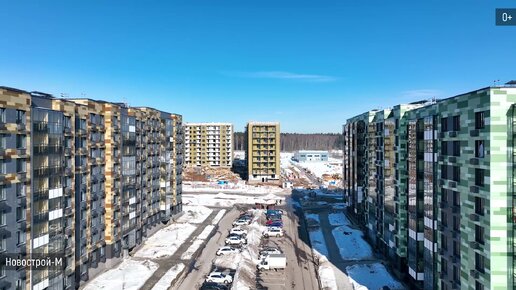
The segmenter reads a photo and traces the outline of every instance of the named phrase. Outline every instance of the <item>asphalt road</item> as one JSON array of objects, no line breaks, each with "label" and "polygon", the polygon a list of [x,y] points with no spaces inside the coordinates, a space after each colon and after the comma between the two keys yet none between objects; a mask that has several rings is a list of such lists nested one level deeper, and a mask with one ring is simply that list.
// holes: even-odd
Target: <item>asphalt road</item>
[{"label": "asphalt road", "polygon": [[186,276],[183,280],[175,283],[174,284],[171,289],[183,290],[184,289],[199,289],[203,282],[205,277],[209,274],[212,266],[212,261],[216,255],[215,254],[219,247],[223,245],[228,231],[231,227],[232,222],[239,216],[239,212],[235,207],[234,209],[226,213],[219,223],[219,228],[215,234],[208,242],[200,255],[194,262]]},{"label": "asphalt road", "polygon": [[[312,250],[306,241],[307,237],[301,238],[299,234],[304,235],[305,227],[300,227],[298,218],[295,214],[291,203],[288,202],[281,207],[285,212],[283,217],[285,236],[281,238],[262,238],[262,246],[277,246],[284,252],[287,258],[287,268],[282,271],[265,271],[257,274],[256,281],[263,286],[271,290],[284,290],[288,289],[319,290],[319,284],[315,270],[315,266],[313,262]],[[224,241],[233,221],[238,217],[241,207],[228,212],[220,221],[218,231],[208,242],[200,255],[193,264],[190,270],[183,279],[175,283],[171,289],[199,289],[203,282],[205,277],[212,268],[212,262],[216,257],[215,253],[219,247],[224,245]],[[263,226],[265,223],[265,214],[258,220]],[[291,196],[286,196],[287,200]]]}]

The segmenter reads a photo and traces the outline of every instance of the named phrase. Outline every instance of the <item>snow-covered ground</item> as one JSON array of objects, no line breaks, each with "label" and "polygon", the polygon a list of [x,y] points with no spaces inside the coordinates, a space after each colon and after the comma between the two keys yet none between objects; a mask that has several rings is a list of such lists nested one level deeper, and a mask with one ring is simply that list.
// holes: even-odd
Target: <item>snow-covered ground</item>
[{"label": "snow-covered ground", "polygon": [[307,213],[309,214],[305,214],[305,218],[308,226],[310,227],[315,226],[319,226],[320,224],[320,219],[319,214],[311,213]]},{"label": "snow-covered ground", "polygon": [[221,209],[213,219],[212,221],[212,225],[214,225],[218,224],[226,212],[225,208],[224,210],[223,208],[222,211]]},{"label": "snow-covered ground", "polygon": [[362,232],[358,230],[353,229],[347,226],[340,226],[332,230],[333,235],[336,243],[339,248],[342,259],[347,260],[365,260],[372,259],[372,255],[373,257],[371,246],[364,240]]},{"label": "snow-covered ground", "polygon": [[332,203],[332,208],[336,210],[344,210],[346,206],[345,203]]},{"label": "snow-covered ground", "polygon": [[316,252],[322,254],[320,255],[328,256],[328,249],[325,241],[324,236],[320,228],[316,228],[318,229],[309,229],[308,233],[311,241],[312,247]]},{"label": "snow-covered ground", "polygon": [[137,261],[130,258],[125,260],[115,268],[108,270],[89,282],[84,288],[84,290],[115,289],[120,289],[137,290],[144,285],[145,281],[158,269],[158,265],[150,260],[142,261]]},{"label": "snow-covered ground", "polygon": [[[174,280],[175,280],[179,273],[181,273],[185,267],[185,265],[181,263],[177,264],[168,270],[154,286],[151,290],[167,290],[171,285]],[[112,288],[115,289],[117,288]]]},{"label": "snow-covered ground", "polygon": [[183,209],[184,214],[176,221],[179,223],[190,223],[199,224],[203,222],[212,212],[212,210],[204,206],[197,206],[185,205],[184,204]]},{"label": "snow-covered ground", "polygon": [[160,230],[145,241],[141,249],[136,252],[134,256],[142,258],[160,258],[173,255],[181,244],[183,244],[196,228],[196,226],[188,223],[177,223]]},{"label": "snow-covered ground", "polygon": [[332,162],[321,161],[311,162],[299,162],[291,161],[295,164],[304,168],[308,170],[314,175],[319,178],[323,178],[322,177],[323,174],[327,174],[331,175],[333,174],[337,174],[341,175],[342,173],[342,166],[337,165],[333,165],[330,163],[336,162],[336,163],[340,161],[336,160],[332,160]]},{"label": "snow-covered ground", "polygon": [[321,283],[322,289],[327,290],[337,290],[338,288],[334,270],[333,269],[328,261],[321,261],[320,259],[320,262],[318,270],[319,276]]},{"label": "snow-covered ground", "polygon": [[220,191],[235,193],[263,194],[280,192],[284,190],[280,187],[274,186],[262,186],[248,185],[243,182],[220,185],[215,182],[202,182],[191,181],[183,183],[182,189],[184,193],[191,192],[195,193],[198,192],[205,192],[209,193],[214,192],[222,192]]},{"label": "snow-covered ground", "polygon": [[359,264],[351,266],[346,267],[349,278],[353,285],[355,290],[380,289],[384,286],[388,286],[391,290],[400,289],[404,289],[404,287],[395,279],[392,276],[387,270],[383,264],[379,263],[374,263],[372,264]]},{"label": "snow-covered ground", "polygon": [[197,205],[217,207],[231,207],[236,204],[255,204],[257,201],[262,202],[265,200],[269,200],[271,199],[284,201],[285,197],[279,197],[271,193],[267,194],[255,195],[245,195],[229,194],[220,192],[216,194],[183,194],[183,203],[189,205]]},{"label": "snow-covered ground", "polygon": [[195,253],[205,241],[208,237],[213,231],[215,227],[214,225],[209,225],[204,228],[204,229],[197,237],[186,251],[182,254],[181,259],[184,260],[188,260],[192,258],[192,257]]},{"label": "snow-covered ground", "polygon": [[348,225],[350,224],[350,222],[346,216],[342,213],[330,213],[328,216],[330,224],[333,226],[337,226]]}]

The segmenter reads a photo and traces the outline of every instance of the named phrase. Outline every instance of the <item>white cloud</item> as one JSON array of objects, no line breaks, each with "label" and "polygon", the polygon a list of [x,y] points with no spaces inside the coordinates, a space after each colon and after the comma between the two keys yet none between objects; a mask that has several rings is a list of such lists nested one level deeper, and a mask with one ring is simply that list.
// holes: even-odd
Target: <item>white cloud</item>
[{"label": "white cloud", "polygon": [[224,72],[223,74],[236,77],[249,78],[275,79],[286,80],[291,80],[313,82],[330,82],[335,81],[338,79],[332,76],[312,74],[303,74],[281,71],[259,71],[255,72]]}]

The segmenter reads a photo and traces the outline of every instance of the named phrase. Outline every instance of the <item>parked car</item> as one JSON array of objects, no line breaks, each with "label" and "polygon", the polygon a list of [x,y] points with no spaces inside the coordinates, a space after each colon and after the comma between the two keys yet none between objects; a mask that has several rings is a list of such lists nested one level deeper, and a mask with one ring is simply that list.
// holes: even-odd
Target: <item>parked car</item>
[{"label": "parked car", "polygon": [[208,274],[205,280],[207,282],[223,283],[227,284],[232,283],[233,279],[230,275],[224,274],[220,272],[210,272],[212,273]]},{"label": "parked car", "polygon": [[212,282],[204,282],[200,289],[201,290],[229,290],[229,289],[226,285],[218,283]]},{"label": "parked car", "polygon": [[239,227],[235,227],[230,230],[230,234],[247,235],[247,230],[245,230]]},{"label": "parked car", "polygon": [[262,248],[259,253],[262,255],[271,254],[279,254],[283,253],[278,249],[273,247],[264,247],[266,248]]},{"label": "parked car", "polygon": [[266,215],[266,218],[269,219],[281,219],[282,217],[282,215],[280,214],[269,214],[271,215]]},{"label": "parked car", "polygon": [[267,258],[268,256],[273,255],[279,255],[283,253],[278,249],[274,248],[268,248],[264,250],[262,250],[260,251],[260,255],[259,260],[262,260]]},{"label": "parked car", "polygon": [[241,214],[239,218],[244,219],[252,219],[253,215],[249,213],[243,213],[245,214]]},{"label": "parked car", "polygon": [[282,220],[281,219],[278,219],[274,220],[268,220],[266,223],[267,227],[268,226],[274,223],[281,222],[282,224]]},{"label": "parked car", "polygon": [[283,222],[279,221],[275,221],[270,224],[266,226],[270,227],[277,227],[282,228],[283,226]]},{"label": "parked car", "polygon": [[238,253],[239,251],[238,249],[228,246],[224,246],[220,248],[219,248],[216,253],[217,256],[229,254]]},{"label": "parked car", "polygon": [[226,238],[225,243],[227,245],[238,245],[247,244],[247,239],[242,236],[235,235],[231,235]]},{"label": "parked car", "polygon": [[277,227],[268,227],[266,231],[263,232],[263,236],[268,237],[282,237],[284,234],[282,229]]},{"label": "parked car", "polygon": [[271,209],[273,210],[268,210],[266,211],[266,215],[275,214],[281,214],[279,215],[283,214],[283,211],[281,210],[275,209]]},{"label": "parked car", "polygon": [[250,220],[246,219],[239,219],[233,222],[233,226],[239,226],[248,225],[250,224]]}]

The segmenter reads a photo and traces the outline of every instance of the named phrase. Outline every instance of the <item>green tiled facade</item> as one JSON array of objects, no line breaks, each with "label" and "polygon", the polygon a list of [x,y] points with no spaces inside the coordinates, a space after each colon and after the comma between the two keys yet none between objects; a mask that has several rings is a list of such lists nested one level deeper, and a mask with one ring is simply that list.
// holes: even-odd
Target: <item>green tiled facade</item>
[{"label": "green tiled facade", "polygon": [[423,102],[396,106],[388,110],[371,111],[349,119],[345,125],[344,184],[346,197],[350,204],[348,210],[366,230],[367,235],[373,246],[383,253],[402,274],[410,280],[413,287],[423,289],[514,289],[514,221],[514,196],[516,151],[514,151],[516,131],[516,87],[489,87],[435,102]]}]

